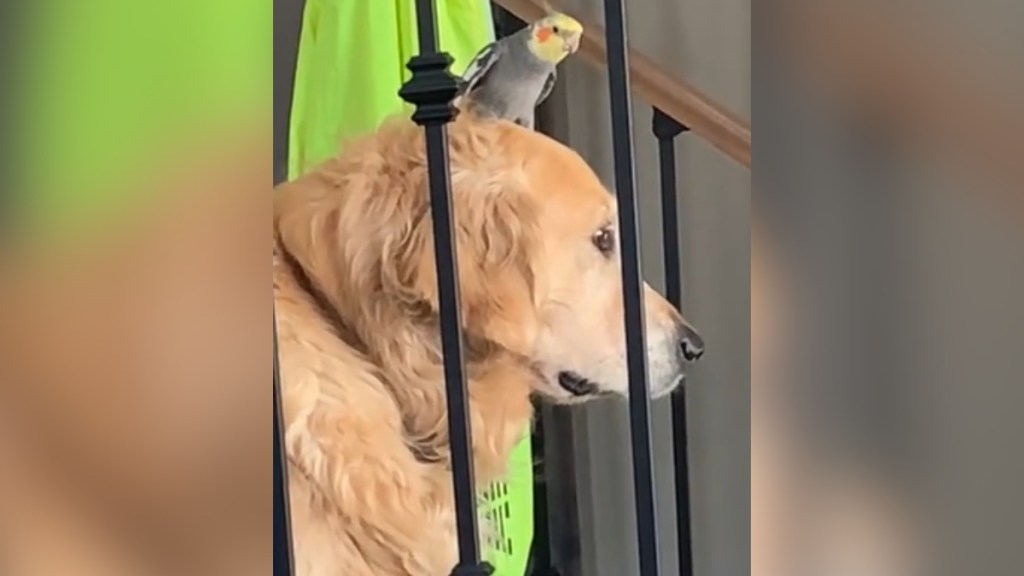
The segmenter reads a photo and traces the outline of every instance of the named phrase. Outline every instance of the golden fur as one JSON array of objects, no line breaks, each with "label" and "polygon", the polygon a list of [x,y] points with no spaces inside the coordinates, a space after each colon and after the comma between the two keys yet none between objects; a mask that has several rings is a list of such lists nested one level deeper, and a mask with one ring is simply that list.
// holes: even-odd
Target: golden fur
[{"label": "golden fur", "polygon": [[[438,333],[437,293],[422,130],[406,121],[394,121],[365,139],[347,145],[345,153],[275,191],[275,246],[274,285],[294,539],[298,576],[439,576],[449,574],[457,558],[441,352]],[[615,201],[579,156],[556,141],[506,122],[476,120],[464,114],[448,128],[476,480],[480,486],[501,477],[510,450],[527,430],[532,416],[531,393],[562,401],[581,400],[557,384],[560,372],[571,369],[598,383],[602,391],[625,392],[621,294],[617,258],[594,249],[594,233],[615,227]],[[678,384],[683,368],[677,352],[681,315],[648,288],[646,302],[652,387],[660,395]]]}]

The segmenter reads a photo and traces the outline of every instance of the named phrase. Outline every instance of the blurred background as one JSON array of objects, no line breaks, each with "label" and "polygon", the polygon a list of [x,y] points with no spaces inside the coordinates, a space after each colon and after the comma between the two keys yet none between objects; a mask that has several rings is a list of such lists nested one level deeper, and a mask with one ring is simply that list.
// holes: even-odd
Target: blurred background
[{"label": "blurred background", "polygon": [[752,368],[752,574],[1019,574],[1021,440],[1019,350],[1024,313],[1018,299],[1024,266],[1020,214],[1022,131],[1020,4],[999,2],[788,2],[755,9],[753,85],[756,124],[755,157]]}]

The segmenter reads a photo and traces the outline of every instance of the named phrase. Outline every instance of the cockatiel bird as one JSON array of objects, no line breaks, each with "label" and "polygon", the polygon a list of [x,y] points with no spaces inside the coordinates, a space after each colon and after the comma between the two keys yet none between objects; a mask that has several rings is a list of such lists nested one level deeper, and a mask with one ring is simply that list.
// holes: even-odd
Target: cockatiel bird
[{"label": "cockatiel bird", "polygon": [[465,106],[481,116],[510,120],[533,130],[535,108],[550,95],[557,78],[556,67],[564,58],[578,50],[583,31],[582,25],[570,16],[551,11],[547,16],[513,34],[485,46],[471,61],[463,75],[464,82],[455,105]]}]

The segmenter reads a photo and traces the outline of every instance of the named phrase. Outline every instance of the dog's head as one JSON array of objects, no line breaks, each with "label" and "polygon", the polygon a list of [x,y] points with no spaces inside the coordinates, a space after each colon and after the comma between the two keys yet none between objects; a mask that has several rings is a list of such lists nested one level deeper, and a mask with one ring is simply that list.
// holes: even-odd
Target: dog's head
[{"label": "dog's head", "polygon": [[[505,122],[477,120],[463,115],[449,127],[451,180],[463,327],[475,350],[500,350],[523,360],[537,376],[535,390],[558,401],[572,401],[609,393],[627,393],[624,317],[616,202],[585,162],[574,151],[547,137]],[[425,154],[421,130],[407,122],[396,122],[348,148],[344,155],[278,192],[276,216],[279,237],[346,324],[372,350],[417,354],[426,333],[433,343],[424,354],[437,354],[438,294]],[[655,397],[669,392],[682,380],[685,367],[704,352],[700,337],[665,299],[645,285],[646,339],[650,386]]]}]

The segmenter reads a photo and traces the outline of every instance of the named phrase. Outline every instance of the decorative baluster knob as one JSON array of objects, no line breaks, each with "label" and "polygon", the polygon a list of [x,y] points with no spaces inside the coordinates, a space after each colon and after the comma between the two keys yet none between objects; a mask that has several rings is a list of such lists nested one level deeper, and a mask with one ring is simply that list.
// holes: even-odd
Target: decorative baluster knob
[{"label": "decorative baluster knob", "polygon": [[690,129],[656,107],[654,106],[652,120],[652,131],[659,140],[671,139]]},{"label": "decorative baluster knob", "polygon": [[406,67],[412,72],[412,78],[399,89],[399,96],[405,101],[416,106],[412,119],[421,126],[444,124],[453,121],[459,111],[452,103],[462,86],[462,79],[449,71],[454,59],[446,52],[423,54],[411,58]]}]

